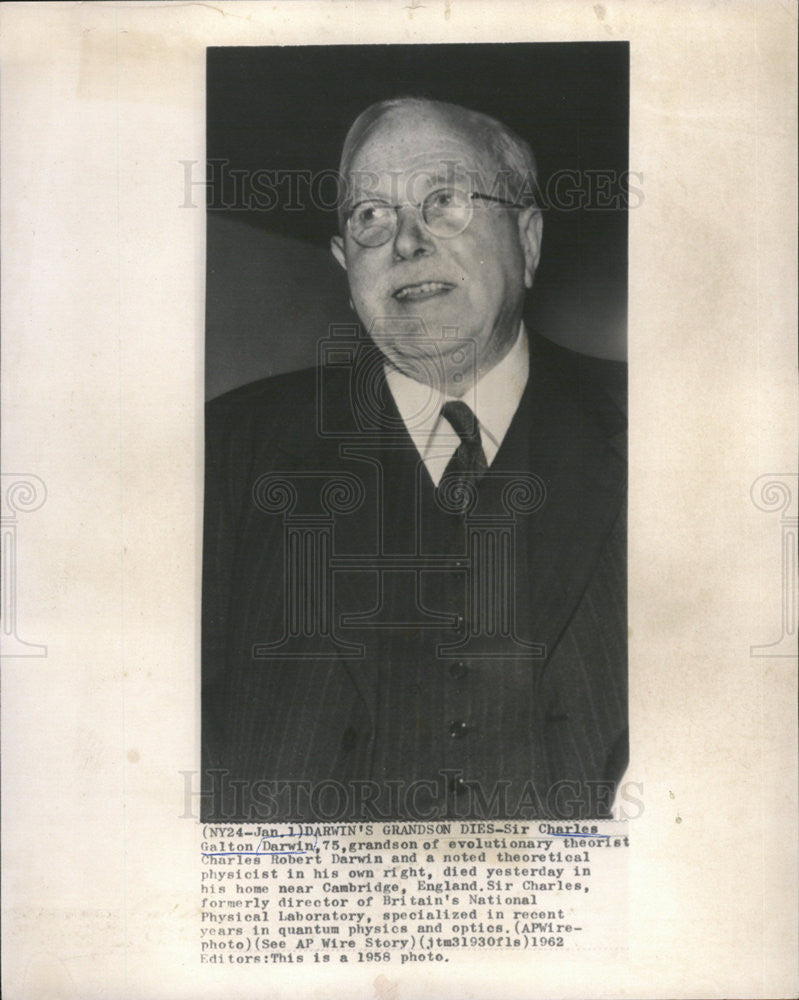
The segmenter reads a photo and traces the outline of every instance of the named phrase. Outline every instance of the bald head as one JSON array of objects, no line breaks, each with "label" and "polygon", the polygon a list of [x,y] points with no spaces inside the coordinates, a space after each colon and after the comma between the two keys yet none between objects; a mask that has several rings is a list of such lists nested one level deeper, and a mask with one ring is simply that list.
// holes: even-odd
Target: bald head
[{"label": "bald head", "polygon": [[360,151],[377,128],[389,120],[404,117],[423,123],[440,123],[443,134],[458,135],[471,150],[470,165],[467,171],[456,150],[449,149],[443,142],[439,151],[443,165],[454,172],[461,170],[469,173],[468,181],[473,189],[495,194],[508,200],[534,205],[537,182],[537,167],[535,157],[529,144],[501,122],[483,113],[451,103],[415,97],[399,97],[371,104],[354,121],[345,138],[340,163],[341,192],[339,202],[339,225],[343,226],[354,186],[362,189],[369,183],[360,164],[353,177],[353,167]]}]

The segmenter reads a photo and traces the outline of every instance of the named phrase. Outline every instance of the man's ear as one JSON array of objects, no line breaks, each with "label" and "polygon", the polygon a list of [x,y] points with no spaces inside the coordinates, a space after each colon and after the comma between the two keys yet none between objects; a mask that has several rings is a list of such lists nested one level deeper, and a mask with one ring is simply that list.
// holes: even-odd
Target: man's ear
[{"label": "man's ear", "polygon": [[340,266],[346,271],[347,267],[343,240],[341,236],[336,235],[331,238],[330,246],[332,254]]},{"label": "man's ear", "polygon": [[524,275],[525,287],[532,288],[535,274],[540,258],[543,224],[543,218],[540,209],[534,205],[520,211],[518,218],[519,236],[525,263]]}]

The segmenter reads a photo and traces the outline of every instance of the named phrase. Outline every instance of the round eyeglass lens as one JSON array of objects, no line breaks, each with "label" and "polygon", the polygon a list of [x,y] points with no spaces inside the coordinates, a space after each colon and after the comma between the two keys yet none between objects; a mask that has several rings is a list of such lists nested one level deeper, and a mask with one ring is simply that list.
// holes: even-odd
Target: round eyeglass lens
[{"label": "round eyeglass lens", "polygon": [[471,219],[472,211],[472,201],[469,194],[456,188],[442,188],[429,193],[423,203],[422,209],[424,221],[433,234],[442,237],[450,237],[460,234],[468,225]]},{"label": "round eyeglass lens", "polygon": [[396,220],[396,214],[393,207],[383,202],[373,201],[366,201],[356,206],[349,218],[349,224],[353,237],[364,246],[378,246],[388,241],[391,237],[395,228]]}]

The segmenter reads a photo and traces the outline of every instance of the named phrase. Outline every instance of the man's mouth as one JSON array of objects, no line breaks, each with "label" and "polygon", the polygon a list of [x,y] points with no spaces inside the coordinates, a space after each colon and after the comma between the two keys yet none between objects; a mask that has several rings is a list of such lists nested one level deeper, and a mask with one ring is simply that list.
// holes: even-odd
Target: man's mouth
[{"label": "man's mouth", "polygon": [[393,293],[393,297],[399,301],[420,301],[450,292],[455,286],[447,282],[435,281],[426,281],[419,283],[406,285],[399,288]]}]

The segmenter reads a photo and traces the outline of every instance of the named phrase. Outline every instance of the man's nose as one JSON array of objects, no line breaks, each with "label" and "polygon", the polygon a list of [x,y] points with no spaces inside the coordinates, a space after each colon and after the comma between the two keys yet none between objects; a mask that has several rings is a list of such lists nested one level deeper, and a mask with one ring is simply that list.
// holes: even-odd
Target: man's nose
[{"label": "man's nose", "polygon": [[397,228],[394,239],[394,248],[395,256],[401,259],[408,259],[429,254],[435,252],[435,245],[431,235],[425,226],[419,208],[412,205],[407,205],[397,209]]}]

